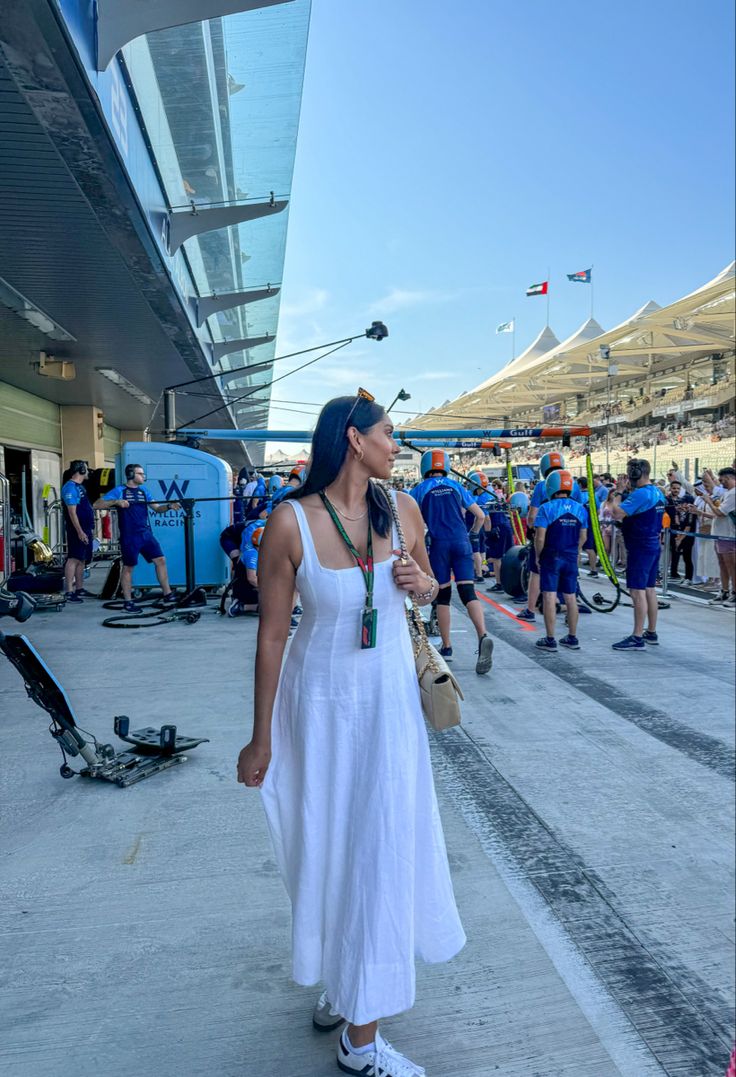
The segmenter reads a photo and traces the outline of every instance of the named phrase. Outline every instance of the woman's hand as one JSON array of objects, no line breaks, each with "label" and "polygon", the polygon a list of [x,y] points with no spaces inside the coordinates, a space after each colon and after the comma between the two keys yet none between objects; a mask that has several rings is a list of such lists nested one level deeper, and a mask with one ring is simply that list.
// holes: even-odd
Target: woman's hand
[{"label": "woman's hand", "polygon": [[431,578],[424,572],[416,561],[409,555],[402,557],[402,550],[393,550],[393,554],[398,558],[393,564],[393,575],[395,584],[402,590],[419,594],[427,592],[431,585]]},{"label": "woman's hand", "polygon": [[263,784],[271,759],[271,751],[270,747],[261,746],[252,741],[243,748],[239,754],[237,768],[238,782],[244,784],[248,787],[259,787]]}]

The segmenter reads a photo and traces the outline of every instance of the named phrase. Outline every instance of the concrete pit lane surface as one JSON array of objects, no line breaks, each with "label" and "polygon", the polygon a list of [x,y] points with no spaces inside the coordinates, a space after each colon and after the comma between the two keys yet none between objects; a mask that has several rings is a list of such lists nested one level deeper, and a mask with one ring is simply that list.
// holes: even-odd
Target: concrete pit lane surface
[{"label": "concrete pit lane surface", "polygon": [[[453,614],[453,667],[465,694],[463,728],[429,738],[457,899],[469,943],[448,965],[417,965],[417,1003],[411,1012],[383,1022],[383,1034],[434,1077],[724,1077],[733,1035],[734,971],[733,885],[734,613],[677,598],[659,620],[660,646],[641,653],[613,653],[609,645],[630,631],[630,609],[580,619],[581,652],[542,657],[533,645],[539,634],[485,603],[486,622],[497,646],[491,675],[475,676],[474,633],[459,604]],[[56,616],[37,614],[23,627],[5,620],[3,632],[25,631],[67,690],[83,727],[113,743],[112,715],[129,714],[132,727],[175,722],[183,735],[210,737],[184,764],[127,789],[59,775],[60,753],[47,733],[47,716],[31,702],[9,661],[0,662],[2,719],[0,920],[4,961],[0,1013],[0,1075],[24,1077],[319,1077],[336,1072],[334,1034],[320,1036],[310,1024],[318,991],[290,982],[290,915],[257,793],[235,783],[236,754],[249,737],[256,620],[220,618],[208,608],[197,625],[168,624],[141,633],[104,633],[95,599]]]}]

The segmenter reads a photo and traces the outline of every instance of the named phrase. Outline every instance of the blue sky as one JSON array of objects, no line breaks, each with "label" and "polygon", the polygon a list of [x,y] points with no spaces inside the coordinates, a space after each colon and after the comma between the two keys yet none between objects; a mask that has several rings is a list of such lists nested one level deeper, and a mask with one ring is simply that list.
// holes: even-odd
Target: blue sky
[{"label": "blue sky", "polygon": [[[373,318],[383,318],[392,335],[380,345],[362,341],[273,387],[273,403],[300,410],[292,401],[322,402],[361,384],[387,403],[403,385],[413,396],[406,409],[425,410],[470,388],[504,365],[511,356],[511,336],[495,336],[496,325],[515,316],[518,354],[545,324],[545,299],[524,297],[525,288],[550,274],[550,325],[562,340],[589,315],[590,288],[567,282],[564,274],[594,266],[596,320],[610,328],[651,298],[664,305],[713,278],[733,257],[734,235],[734,14],[731,0],[594,3],[502,3],[497,0],[314,0],[291,208],[277,354],[364,330]],[[310,426],[305,416],[272,407],[271,427]]]}]

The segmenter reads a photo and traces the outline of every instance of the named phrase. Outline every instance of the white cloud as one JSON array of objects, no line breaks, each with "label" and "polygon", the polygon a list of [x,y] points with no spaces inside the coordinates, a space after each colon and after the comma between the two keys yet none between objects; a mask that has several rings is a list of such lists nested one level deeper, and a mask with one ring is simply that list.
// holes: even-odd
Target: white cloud
[{"label": "white cloud", "polygon": [[370,308],[370,314],[387,315],[404,309],[433,302],[442,302],[452,297],[448,293],[432,290],[416,290],[396,288],[392,288],[387,294],[372,304]]},{"label": "white cloud", "polygon": [[[351,393],[355,393],[359,385],[364,384],[369,391],[380,390],[385,383],[385,379],[374,375],[369,366],[360,365],[352,366],[328,366],[329,360],[327,360],[324,367],[319,371],[318,380],[321,384],[336,387],[347,387]],[[351,361],[359,357],[355,352],[351,352]]]},{"label": "white cloud", "polygon": [[429,371],[412,377],[412,380],[417,381],[437,381],[456,377],[456,372],[450,371]]}]

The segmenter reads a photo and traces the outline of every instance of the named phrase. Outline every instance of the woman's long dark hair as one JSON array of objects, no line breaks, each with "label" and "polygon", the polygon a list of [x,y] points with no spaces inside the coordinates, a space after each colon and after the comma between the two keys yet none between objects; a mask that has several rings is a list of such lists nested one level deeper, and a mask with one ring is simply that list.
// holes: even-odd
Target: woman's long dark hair
[{"label": "woman's long dark hair", "polygon": [[[344,396],[332,399],[324,406],[318,418],[312,440],[312,452],[307,479],[302,486],[286,496],[290,499],[299,499],[322,491],[336,479],[345,462],[349,445],[347,434],[348,422],[362,434],[386,417],[384,409],[378,404],[357,396]],[[369,481],[367,498],[371,524],[374,531],[385,538],[390,534],[392,515],[383,489]]]}]

